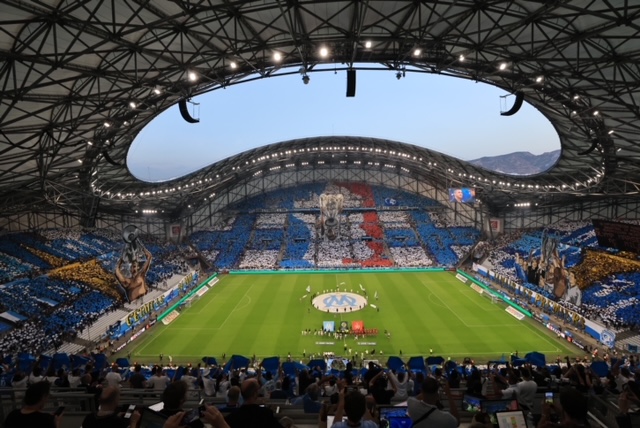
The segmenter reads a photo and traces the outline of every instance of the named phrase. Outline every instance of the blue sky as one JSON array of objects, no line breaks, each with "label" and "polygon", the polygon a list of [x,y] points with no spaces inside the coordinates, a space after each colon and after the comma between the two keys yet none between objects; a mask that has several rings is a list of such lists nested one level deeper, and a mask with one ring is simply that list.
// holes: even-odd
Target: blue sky
[{"label": "blue sky", "polygon": [[526,102],[518,113],[510,117],[500,116],[500,111],[511,107],[514,97],[501,100],[500,96],[508,93],[489,85],[450,77],[407,72],[406,77],[398,80],[393,71],[358,70],[356,97],[346,98],[346,71],[310,72],[311,83],[304,85],[299,74],[262,79],[233,86],[193,98],[199,104],[200,124],[189,124],[182,119],[176,106],[168,109],[143,129],[134,141],[128,154],[128,164],[134,176],[147,181],[162,181],[176,178],[243,151],[264,145],[304,137],[341,135],[383,138],[417,145],[467,160],[521,151],[539,154],[560,149],[559,138],[548,120]]}]

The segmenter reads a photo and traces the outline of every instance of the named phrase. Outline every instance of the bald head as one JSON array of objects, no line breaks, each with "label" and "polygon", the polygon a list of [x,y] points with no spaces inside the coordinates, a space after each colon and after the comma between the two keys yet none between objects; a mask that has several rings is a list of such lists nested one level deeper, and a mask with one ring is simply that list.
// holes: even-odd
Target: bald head
[{"label": "bald head", "polygon": [[103,410],[105,409],[110,410],[115,409],[118,405],[120,392],[118,387],[109,386],[104,388],[101,394],[99,399],[100,405]]},{"label": "bald head", "polygon": [[260,390],[260,386],[257,379],[248,379],[243,382],[241,386],[241,394],[243,399],[245,403],[249,403],[255,401],[258,397],[258,395]]}]

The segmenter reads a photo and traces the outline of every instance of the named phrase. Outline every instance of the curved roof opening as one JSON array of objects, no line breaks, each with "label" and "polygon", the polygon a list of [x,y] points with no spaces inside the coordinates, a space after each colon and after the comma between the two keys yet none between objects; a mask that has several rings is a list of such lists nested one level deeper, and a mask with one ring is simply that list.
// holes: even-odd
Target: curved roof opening
[{"label": "curved roof opening", "polygon": [[[444,153],[467,161],[519,152],[528,152],[534,155],[554,152],[541,169],[527,172],[533,174],[552,166],[559,155],[560,144],[558,134],[547,118],[526,102],[517,114],[507,117],[499,113],[510,109],[515,97],[496,87],[463,79],[420,73],[408,73],[403,77],[394,72],[357,70],[356,97],[346,98],[346,72],[326,69],[321,72],[310,73],[307,85],[299,74],[243,83],[202,95],[191,100],[200,105],[190,108],[191,116],[199,116],[200,123],[190,124],[183,120],[176,105],[161,114],[141,131],[130,148],[127,163],[132,174],[143,181],[156,182],[180,177],[240,152],[272,143],[306,137],[339,135],[381,138],[404,142]],[[520,174],[506,168],[504,162],[495,164],[494,171]]]}]

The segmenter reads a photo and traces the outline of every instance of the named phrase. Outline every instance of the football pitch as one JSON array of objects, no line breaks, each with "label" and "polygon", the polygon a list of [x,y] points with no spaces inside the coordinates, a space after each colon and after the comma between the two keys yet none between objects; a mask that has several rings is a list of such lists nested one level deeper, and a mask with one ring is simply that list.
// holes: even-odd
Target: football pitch
[{"label": "football pitch", "polygon": [[[167,326],[160,323],[120,352],[120,356],[130,353],[132,360],[142,363],[158,363],[159,355],[172,356],[174,363],[199,363],[204,356],[220,358],[225,354],[227,359],[233,354],[261,358],[273,356],[285,357],[289,354],[297,360],[329,352],[346,357],[356,354],[375,352],[377,360],[384,362],[388,356],[429,356],[432,349],[433,355],[458,360],[469,357],[480,363],[505,357],[516,351],[522,356],[532,350],[546,354],[548,360],[567,355],[579,355],[579,350],[568,343],[560,340],[542,326],[530,319],[518,320],[506,312],[504,303],[493,303],[461,282],[450,272],[346,272],[341,273],[261,274],[234,274],[222,276],[217,284]],[[324,321],[334,321],[337,329],[344,320],[351,326],[353,321],[363,321],[365,329],[378,329],[377,336],[336,338],[332,335],[313,334],[323,328]],[[358,298],[355,309],[347,310],[339,306],[341,301],[331,297],[338,287],[337,298],[347,293]],[[329,308],[316,309],[312,304],[312,296],[328,292],[313,302],[329,302]],[[356,309],[366,296],[369,300],[360,311]],[[302,334],[303,330],[310,330],[310,334]]]}]

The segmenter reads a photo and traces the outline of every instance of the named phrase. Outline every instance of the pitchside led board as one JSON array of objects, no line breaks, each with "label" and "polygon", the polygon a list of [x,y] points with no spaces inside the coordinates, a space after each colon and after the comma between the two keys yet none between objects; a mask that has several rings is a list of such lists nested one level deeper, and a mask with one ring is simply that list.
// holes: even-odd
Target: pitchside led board
[{"label": "pitchside led board", "polygon": [[450,202],[453,203],[457,202],[458,203],[463,203],[472,204],[476,202],[476,194],[475,189],[469,188],[450,188],[449,191]]}]

